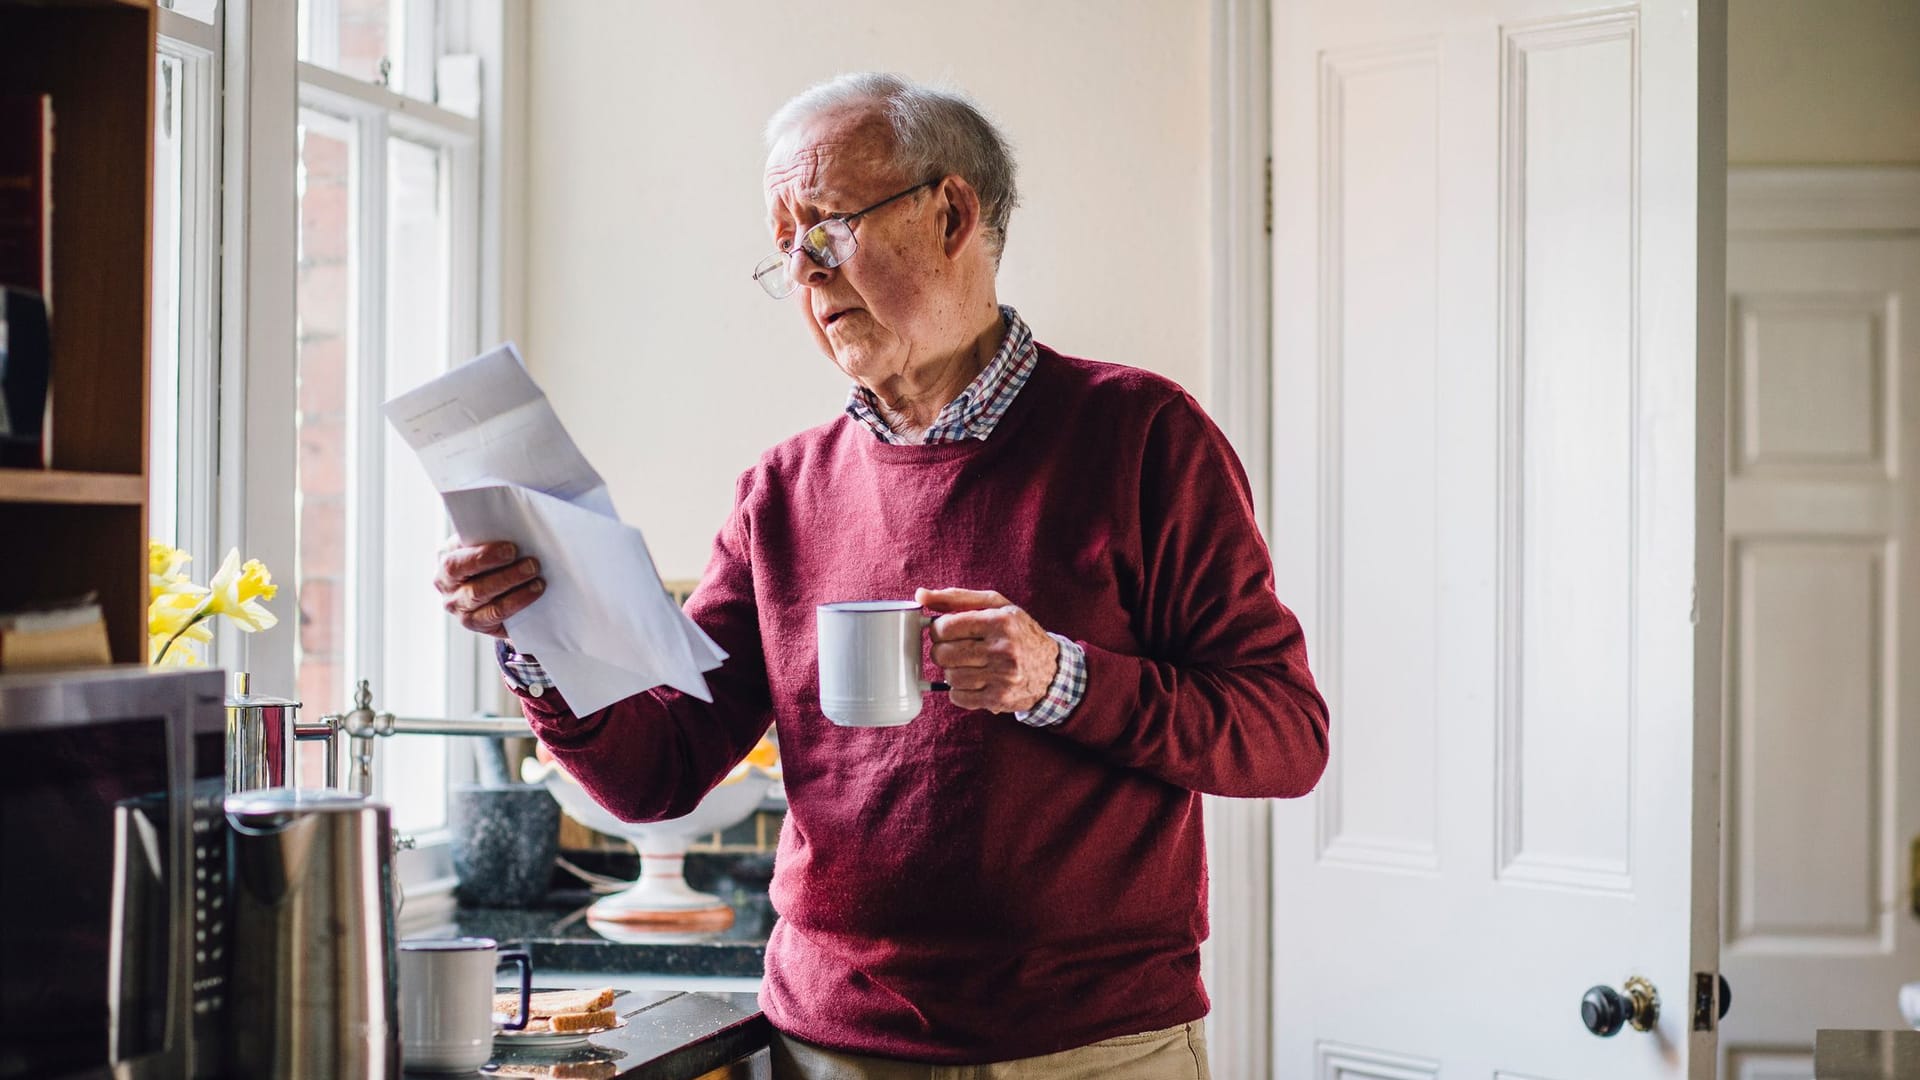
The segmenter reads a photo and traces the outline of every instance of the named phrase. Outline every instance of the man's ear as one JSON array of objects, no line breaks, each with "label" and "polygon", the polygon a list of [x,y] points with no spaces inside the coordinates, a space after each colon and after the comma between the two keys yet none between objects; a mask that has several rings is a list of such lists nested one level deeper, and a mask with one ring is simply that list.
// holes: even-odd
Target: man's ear
[{"label": "man's ear", "polygon": [[936,189],[945,199],[942,221],[943,233],[943,248],[948,258],[952,259],[978,238],[982,224],[980,200],[976,191],[967,181],[956,175],[948,175]]}]

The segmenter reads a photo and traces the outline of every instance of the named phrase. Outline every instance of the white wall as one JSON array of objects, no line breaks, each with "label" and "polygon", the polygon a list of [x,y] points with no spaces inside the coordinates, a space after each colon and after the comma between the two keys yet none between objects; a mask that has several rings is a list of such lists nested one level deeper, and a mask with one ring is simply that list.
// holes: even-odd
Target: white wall
[{"label": "white wall", "polygon": [[1153,369],[1204,395],[1208,330],[1208,5],[1201,0],[984,0],[961,7],[895,0],[851,0],[824,8],[743,0],[710,3],[537,0],[531,5],[526,355],[530,366],[609,483],[625,519],[644,528],[664,577],[697,577],[731,500],[733,478],[771,443],[835,415],[845,398],[845,381],[814,348],[792,309],[768,299],[749,280],[750,265],[770,247],[761,192],[763,122],[792,93],[846,70],[883,69],[957,85],[975,97],[1011,136],[1020,166],[1023,207],[1014,214],[1000,280],[1002,300],[1018,307],[1042,341],[1064,351]]},{"label": "white wall", "polygon": [[1735,164],[1763,165],[1920,163],[1920,3],[1915,0],[1731,0],[1729,7],[1729,161]]}]

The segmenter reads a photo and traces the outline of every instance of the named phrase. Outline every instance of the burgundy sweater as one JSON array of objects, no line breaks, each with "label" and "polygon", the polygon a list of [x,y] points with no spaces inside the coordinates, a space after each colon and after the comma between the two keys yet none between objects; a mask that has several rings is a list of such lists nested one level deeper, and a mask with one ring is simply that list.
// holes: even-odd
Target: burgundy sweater
[{"label": "burgundy sweater", "polygon": [[[1201,792],[1241,797],[1298,797],[1313,788],[1327,760],[1327,709],[1313,686],[1299,622],[1278,600],[1243,470],[1220,432],[1176,384],[1141,370],[1060,356],[1042,347],[1037,369],[986,442],[888,446],[847,416],[778,444],[745,474],[689,613],[730,655],[710,677],[713,705],[661,688],[575,718],[557,693],[520,699],[540,738],[597,799],[627,820],[658,820],[688,813],[776,720],[789,804],[770,894],[780,918],[770,938],[761,1004],[777,1029],[810,1042],[864,1054],[945,1063],[981,1063],[1037,1055],[1199,1019],[1208,1011],[1197,950],[1208,929]],[[1036,730],[1009,716],[958,709],[936,692],[913,723],[892,729],[837,728],[818,711],[814,605],[835,600],[910,598],[916,586],[996,590],[1087,650],[1087,694],[1061,725]]]}]

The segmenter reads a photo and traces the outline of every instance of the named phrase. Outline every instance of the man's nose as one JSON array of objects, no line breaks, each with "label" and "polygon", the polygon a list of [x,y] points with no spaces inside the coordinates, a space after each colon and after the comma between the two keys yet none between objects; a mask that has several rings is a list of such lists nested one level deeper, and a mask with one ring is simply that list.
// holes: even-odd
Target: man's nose
[{"label": "man's nose", "polygon": [[[789,272],[796,284],[811,288],[818,288],[831,281],[835,271],[822,265],[801,246],[797,245],[789,254]],[[799,259],[798,266],[793,265],[792,259]]]}]

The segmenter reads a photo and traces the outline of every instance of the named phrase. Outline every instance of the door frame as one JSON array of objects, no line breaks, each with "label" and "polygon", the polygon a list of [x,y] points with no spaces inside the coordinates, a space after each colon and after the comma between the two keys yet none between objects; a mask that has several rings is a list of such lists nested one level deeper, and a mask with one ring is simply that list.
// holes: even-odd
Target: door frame
[{"label": "door frame", "polygon": [[1864,165],[1860,166],[1729,166],[1728,171],[1728,235],[1739,233],[1890,231],[1920,230],[1920,165]]},{"label": "door frame", "polygon": [[[1271,77],[1270,0],[1210,0],[1210,310],[1207,409],[1233,445],[1248,475],[1257,515],[1263,529],[1270,527],[1271,407],[1270,389]],[[1208,1020],[1211,1067],[1222,1080],[1271,1076],[1272,908],[1272,801],[1208,797],[1204,799],[1209,868],[1211,936],[1201,953],[1214,1008]]]},{"label": "door frame", "polygon": [[[1830,239],[1920,232],[1920,165],[1729,166],[1727,173],[1727,239],[1818,237]],[[1742,1065],[1785,1070],[1812,1067],[1812,1044],[1746,1042],[1731,1047],[1723,1037],[1717,1052],[1722,1075],[1735,1076]],[[1726,844],[1725,829],[1737,808],[1727,803],[1732,789],[1723,787],[1721,859],[1721,948],[1724,961],[1732,918],[1726,886],[1737,869],[1729,861],[1734,851]],[[1735,750],[1732,724],[1722,723],[1722,775],[1732,775]],[[1731,702],[1736,660],[1729,649],[1722,657],[1722,701]],[[1895,867],[1904,859],[1904,838],[1889,837],[1886,852]],[[1732,619],[1732,588],[1723,593],[1723,619]],[[1727,364],[1729,372],[1735,360],[1729,335]],[[1733,989],[1737,1005],[1742,990],[1735,973]],[[1729,401],[1726,412],[1730,420],[1734,410]],[[1726,574],[1735,572],[1729,559]]]}]

